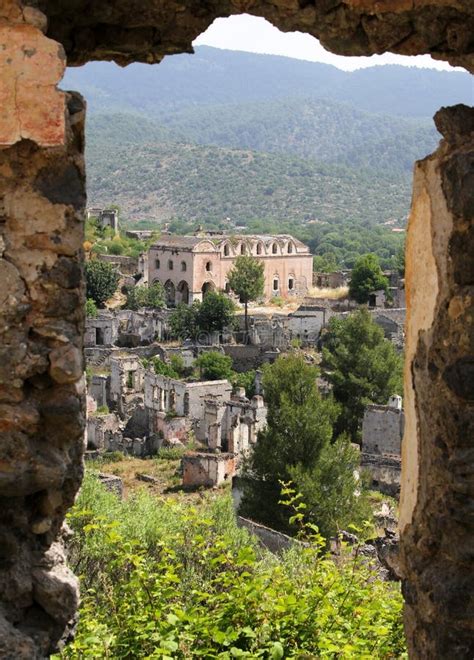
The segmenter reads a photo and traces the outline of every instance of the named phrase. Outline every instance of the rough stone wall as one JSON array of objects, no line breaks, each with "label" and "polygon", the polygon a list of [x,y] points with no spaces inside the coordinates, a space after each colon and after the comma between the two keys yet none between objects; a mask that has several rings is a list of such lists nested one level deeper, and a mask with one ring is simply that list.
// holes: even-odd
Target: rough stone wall
[{"label": "rough stone wall", "polygon": [[84,103],[79,95],[59,93],[55,87],[65,68],[63,47],[42,35],[47,23],[41,13],[31,8],[22,9],[15,0],[3,0],[0,7],[0,439],[0,658],[44,658],[69,631],[78,605],[78,582],[67,568],[59,539],[66,510],[71,506],[82,477],[82,455],[84,450],[85,394],[82,353],[84,323],[82,253],[85,188],[83,153]]},{"label": "rough stone wall", "polygon": [[474,616],[472,596],[474,592],[473,538],[474,532],[473,438],[474,424],[474,335],[473,331],[474,253],[474,109],[463,106],[442,109],[435,115],[435,124],[444,137],[436,153],[416,164],[412,207],[408,232],[406,284],[408,308],[405,383],[406,428],[402,451],[403,474],[400,512],[403,589],[406,604],[405,625],[412,658],[472,658],[474,654]]},{"label": "rough stone wall", "polygon": [[158,62],[164,55],[179,52],[192,52],[191,42],[217,18],[245,12],[264,17],[284,31],[299,31],[311,34],[319,39],[326,49],[342,55],[369,55],[388,51],[409,55],[428,53],[434,57],[474,70],[474,55],[472,43],[474,28],[474,8],[471,0],[319,0],[315,2],[304,0],[210,0],[204,2],[189,0],[103,0],[94,3],[87,0],[35,0],[35,4],[49,16],[48,35],[64,45],[70,64],[81,64],[89,60],[114,60],[122,65],[133,61]]},{"label": "rough stone wall", "polygon": [[373,454],[389,454],[401,456],[401,443],[404,427],[404,416],[403,411],[387,406],[372,404],[367,407],[364,414],[362,426],[362,451]]}]

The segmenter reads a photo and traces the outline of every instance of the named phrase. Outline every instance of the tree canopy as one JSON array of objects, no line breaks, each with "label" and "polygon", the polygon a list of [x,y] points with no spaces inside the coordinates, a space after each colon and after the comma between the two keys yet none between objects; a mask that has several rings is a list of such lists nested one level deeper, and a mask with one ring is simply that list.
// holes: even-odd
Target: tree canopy
[{"label": "tree canopy", "polygon": [[105,303],[115,292],[117,288],[119,280],[119,275],[112,264],[98,260],[92,260],[87,262],[85,267],[86,281],[86,297],[94,300],[98,307],[103,307]]},{"label": "tree canopy", "polygon": [[361,304],[368,302],[371,293],[381,290],[388,291],[388,281],[381,269],[378,257],[374,254],[369,253],[358,258],[352,271],[349,287],[349,296]]},{"label": "tree canopy", "polygon": [[231,380],[233,376],[232,365],[232,361],[231,357],[217,351],[203,352],[196,360],[194,364],[199,370],[202,379],[207,380],[217,380],[226,379]]},{"label": "tree canopy", "polygon": [[233,268],[232,268],[228,275],[228,282],[230,287],[239,298],[245,307],[245,326],[247,332],[248,330],[248,302],[255,300],[263,294],[265,281],[264,278],[264,264],[259,260],[249,255],[243,255],[236,258]]},{"label": "tree canopy", "polygon": [[[356,497],[357,484],[354,475],[358,459],[345,437],[333,443],[333,426],[338,414],[338,406],[331,397],[323,398],[317,387],[318,370],[315,366],[307,364],[300,353],[282,356],[272,365],[264,368],[263,381],[264,394],[268,409],[267,428],[261,432],[244,469],[244,494],[240,509],[241,514],[286,531],[292,531],[285,508],[281,506],[281,482],[293,482],[296,490],[303,493],[306,506],[306,519],[317,525],[326,537],[336,532],[339,527],[350,522],[355,522],[361,516],[358,512],[362,500]],[[330,510],[317,503],[320,496],[331,499],[335,508]],[[344,491],[338,495],[342,479],[347,481]]]},{"label": "tree canopy", "polygon": [[209,292],[204,298],[202,302],[195,300],[191,306],[180,302],[170,316],[170,326],[174,337],[195,339],[202,333],[222,332],[224,328],[230,326],[234,319],[235,306],[232,300],[224,294],[216,292]]},{"label": "tree canopy", "polygon": [[227,296],[221,293],[210,291],[204,298],[198,309],[196,322],[198,327],[201,332],[222,332],[224,328],[231,325],[234,319],[235,306],[232,300]]},{"label": "tree canopy", "polygon": [[144,307],[159,309],[163,308],[165,305],[165,293],[164,288],[161,283],[156,282],[148,286],[139,285],[129,289],[127,292],[126,309],[135,310]]},{"label": "tree canopy", "polygon": [[375,323],[367,310],[363,309],[343,319],[333,317],[330,321],[328,330],[324,338],[323,357],[323,365],[327,378],[332,385],[334,396],[341,406],[340,413],[336,426],[337,433],[347,432],[354,442],[359,441],[361,424],[365,408],[369,403],[386,404],[391,394],[402,394],[402,358],[396,351],[392,343],[385,338],[382,329]]}]

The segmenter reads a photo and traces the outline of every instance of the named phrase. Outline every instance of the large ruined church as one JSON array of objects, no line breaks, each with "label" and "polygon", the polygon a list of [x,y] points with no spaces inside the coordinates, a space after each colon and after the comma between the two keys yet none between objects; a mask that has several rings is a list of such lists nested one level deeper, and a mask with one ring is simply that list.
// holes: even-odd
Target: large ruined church
[{"label": "large ruined church", "polygon": [[168,304],[173,304],[181,302],[188,303],[199,300],[209,291],[229,291],[227,276],[239,255],[251,255],[263,262],[265,279],[264,296],[267,299],[278,296],[304,295],[312,283],[312,263],[313,259],[308,247],[298,240],[289,235],[240,235],[206,234],[200,232],[192,236],[178,236],[164,235],[150,248],[148,256],[148,283],[159,282],[164,285]]}]

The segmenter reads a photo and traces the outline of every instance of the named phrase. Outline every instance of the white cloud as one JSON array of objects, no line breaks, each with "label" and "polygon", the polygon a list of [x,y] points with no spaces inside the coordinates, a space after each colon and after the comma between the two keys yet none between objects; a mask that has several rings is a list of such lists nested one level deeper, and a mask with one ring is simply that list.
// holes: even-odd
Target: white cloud
[{"label": "white cloud", "polygon": [[402,56],[388,53],[383,55],[374,55],[370,57],[346,57],[335,55],[325,50],[316,38],[299,32],[283,33],[263,18],[243,14],[226,18],[217,18],[209,28],[194,41],[192,45],[206,45],[218,48],[266,54],[280,55],[303,60],[327,63],[345,70],[352,70],[365,67],[386,64],[396,64],[444,70],[456,70],[448,64],[432,59],[429,55],[417,56]]}]

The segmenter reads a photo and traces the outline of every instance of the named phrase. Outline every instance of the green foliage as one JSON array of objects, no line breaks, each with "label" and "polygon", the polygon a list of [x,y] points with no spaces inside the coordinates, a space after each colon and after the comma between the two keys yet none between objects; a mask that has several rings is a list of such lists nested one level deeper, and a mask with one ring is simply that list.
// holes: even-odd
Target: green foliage
[{"label": "green foliage", "polygon": [[139,285],[128,289],[127,294],[127,299],[125,305],[125,309],[136,310],[140,308],[145,307],[157,309],[162,309],[165,305],[165,293],[164,288],[161,283],[157,282],[147,286]]},{"label": "green foliage", "polygon": [[90,260],[85,264],[86,284],[86,295],[96,303],[98,307],[103,307],[105,303],[116,291],[119,280],[119,276],[112,264],[97,260]]},{"label": "green foliage", "polygon": [[107,405],[101,405],[103,406],[98,406],[96,412],[97,415],[109,414],[109,409]]},{"label": "green foliage", "polygon": [[399,248],[394,258],[395,266],[400,276],[404,278],[405,272],[405,242]]},{"label": "green foliage", "polygon": [[263,295],[265,282],[264,275],[264,263],[252,256],[242,255],[235,260],[233,268],[228,272],[228,282],[229,286],[239,298],[241,302],[245,304],[245,328],[248,333],[248,302],[252,301]]},{"label": "green foliage", "polygon": [[334,252],[329,252],[322,255],[317,255],[313,257],[313,270],[317,272],[331,273],[336,271],[339,269],[336,256]]},{"label": "green foliage", "polygon": [[359,303],[367,303],[369,299],[370,294],[376,291],[381,290],[388,292],[388,279],[383,275],[377,255],[368,253],[358,258],[352,271],[349,287],[349,296]]},{"label": "green foliage", "polygon": [[204,298],[203,302],[195,301],[191,306],[184,303],[179,303],[171,315],[169,321],[173,337],[182,339],[183,340],[188,338],[195,339],[201,333],[221,332],[233,323],[235,307],[231,299],[223,293],[213,292],[209,292]]},{"label": "green foliage", "polygon": [[173,338],[178,338],[184,341],[186,339],[195,339],[199,333],[198,320],[198,315],[201,303],[198,301],[194,301],[191,306],[184,303],[179,303],[170,315],[169,322],[170,327]]},{"label": "green foliage", "polygon": [[184,454],[188,451],[188,447],[181,447],[161,447],[158,452],[156,459],[157,461],[166,460],[178,460],[182,458]]},{"label": "green foliage", "polygon": [[222,332],[224,328],[230,326],[234,319],[234,315],[235,307],[233,302],[226,294],[215,292],[210,292],[205,295],[203,300],[199,307],[197,315],[196,322],[199,332]]},{"label": "green foliage", "polygon": [[331,318],[327,332],[324,338],[323,363],[327,378],[332,385],[334,396],[341,406],[341,412],[336,425],[337,433],[348,433],[353,441],[359,441],[362,420],[365,408],[369,403],[386,404],[391,394],[402,394],[402,358],[396,351],[392,343],[384,338],[382,329],[375,323],[367,310],[362,309],[344,319]]},{"label": "green foliage", "polygon": [[317,526],[322,536],[327,539],[341,529],[350,529],[356,524],[360,524],[371,519],[372,515],[367,494],[357,475],[360,464],[360,458],[359,451],[353,447],[348,438],[342,435],[333,443],[324,444],[318,461],[312,469],[308,470],[299,465],[289,470],[292,481],[296,484],[305,506],[304,518]]},{"label": "green foliage", "polygon": [[232,384],[234,388],[241,387],[245,389],[246,394],[247,398],[252,398],[255,393],[255,370],[249,370],[249,371],[238,373],[234,373],[231,379]]},{"label": "green foliage", "polygon": [[194,363],[195,367],[199,369],[200,375],[203,380],[217,380],[226,379],[231,380],[233,375],[232,366],[232,361],[231,357],[216,351],[206,351],[197,358]]},{"label": "green foliage", "polygon": [[264,263],[252,256],[241,255],[235,260],[234,265],[228,275],[228,280],[229,286],[244,304],[254,300],[263,295],[264,287]]},{"label": "green foliage", "polygon": [[97,306],[95,302],[92,298],[88,298],[86,299],[85,308],[85,312],[87,317],[92,318],[96,318],[98,314],[98,311]]},{"label": "green foliage", "polygon": [[189,658],[280,658],[353,657],[406,658],[402,624],[402,601],[399,585],[381,581],[366,562],[345,554],[337,564],[322,552],[318,542],[290,550],[282,558],[260,551],[247,532],[236,526],[230,497],[220,494],[216,499],[208,496],[196,506],[172,500],[159,500],[144,490],[122,501],[107,491],[92,477],[87,476],[69,520],[75,532],[69,552],[70,566],[81,574],[82,596],[78,630],[75,639],[61,653],[62,658],[92,658],[185,660]]},{"label": "green foliage", "polygon": [[151,363],[156,374],[166,376],[170,378],[177,379],[181,378],[181,374],[174,368],[173,363],[169,364],[157,357],[153,357],[155,358],[151,358]]},{"label": "green foliage", "polygon": [[[331,398],[322,398],[317,388],[316,380],[318,373],[316,367],[307,364],[300,353],[293,353],[279,358],[274,364],[264,368],[263,385],[268,411],[267,428],[259,434],[258,440],[244,468],[244,494],[240,507],[241,514],[291,533],[295,530],[288,526],[287,515],[280,502],[280,483],[292,480],[307,499],[306,521],[318,526],[326,538],[336,533],[348,523],[362,522],[368,512],[363,494],[357,495],[358,484],[354,476],[354,471],[358,464],[357,454],[352,450],[348,441],[341,437],[332,444],[333,428],[338,412],[338,407]],[[345,486],[341,491],[341,483],[345,480]]]},{"label": "green foliage", "polygon": [[180,375],[184,375],[186,371],[185,363],[183,357],[178,354],[172,354],[169,359],[170,364],[173,370]]}]

